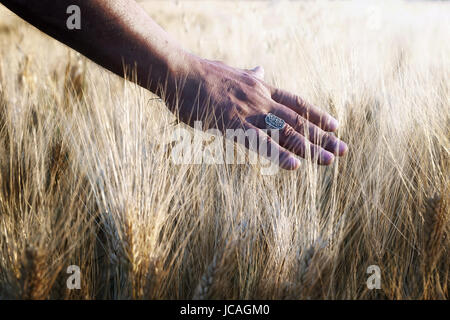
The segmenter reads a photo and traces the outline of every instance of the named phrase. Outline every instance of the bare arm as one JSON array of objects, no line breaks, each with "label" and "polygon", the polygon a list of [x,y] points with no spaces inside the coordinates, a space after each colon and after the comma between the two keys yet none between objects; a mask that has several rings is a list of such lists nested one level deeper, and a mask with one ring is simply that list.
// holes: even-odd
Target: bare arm
[{"label": "bare arm", "polygon": [[[74,49],[100,65],[120,76],[124,76],[124,66],[131,67],[138,66],[139,83],[154,92],[156,91],[155,85],[166,77],[169,71],[175,72],[186,65],[185,57],[190,56],[186,51],[159,26],[146,13],[135,1],[125,0],[117,0],[111,1],[97,0],[0,0],[3,4],[22,18],[44,32]],[[68,17],[66,10],[71,5],[78,5],[81,10],[81,30],[69,30],[66,25]],[[150,80],[153,80],[151,86],[149,87]]]},{"label": "bare arm", "polygon": [[[320,164],[331,164],[336,155],[343,155],[347,149],[346,144],[337,139],[331,132],[337,129],[337,121],[328,114],[313,106],[291,93],[275,88],[263,81],[263,69],[243,70],[230,67],[222,63],[203,59],[189,53],[184,49],[147,15],[145,11],[133,0],[0,0],[7,7],[21,17],[49,35],[71,47],[97,63],[120,76],[124,76],[124,66],[131,70],[136,66],[137,80],[140,85],[161,96],[164,93],[167,107],[182,120],[193,127],[194,121],[202,121],[204,128],[216,128],[223,132],[230,129],[256,130],[259,143],[266,143],[268,149],[275,151],[279,156],[280,165],[286,169],[297,169],[300,164],[293,154],[304,158],[308,153],[308,149]],[[279,141],[268,139],[267,134],[260,129],[266,129],[265,118],[269,112],[284,120],[286,124],[279,132]],[[66,25],[68,16],[66,12],[69,5],[78,5],[81,9],[81,30],[69,30]],[[164,92],[159,88],[165,87]]]}]

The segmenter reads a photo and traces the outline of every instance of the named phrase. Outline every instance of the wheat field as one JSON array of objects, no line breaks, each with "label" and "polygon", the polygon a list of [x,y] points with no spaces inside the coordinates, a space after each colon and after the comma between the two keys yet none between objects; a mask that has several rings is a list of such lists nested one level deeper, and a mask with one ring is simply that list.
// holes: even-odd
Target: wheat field
[{"label": "wheat field", "polygon": [[[450,73],[450,2],[372,1],[294,1],[143,1],[150,15],[193,53],[241,68],[264,66],[267,81],[298,94],[333,114],[341,123],[337,135],[349,144],[349,153],[327,168],[303,161],[299,171],[280,171],[275,175],[261,175],[256,164],[210,165],[206,164],[176,165],[170,159],[170,135],[180,125],[157,98],[131,82],[119,79],[0,8],[0,299],[449,299],[450,274],[449,173]],[[68,266],[77,265],[81,271],[81,289],[67,288]],[[369,265],[380,267],[380,289],[370,289],[367,285]]]}]

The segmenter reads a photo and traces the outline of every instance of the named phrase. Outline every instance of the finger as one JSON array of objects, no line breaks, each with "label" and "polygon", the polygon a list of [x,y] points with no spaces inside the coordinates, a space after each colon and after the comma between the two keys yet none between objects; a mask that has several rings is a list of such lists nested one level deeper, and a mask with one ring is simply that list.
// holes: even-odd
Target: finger
[{"label": "finger", "polygon": [[314,124],[308,121],[297,113],[288,108],[287,108],[280,104],[276,104],[271,112],[287,122],[295,131],[304,136],[311,142],[322,147],[326,150],[336,155],[342,156],[347,152],[348,146],[344,142],[337,138],[334,134],[326,132]]},{"label": "finger", "polygon": [[264,76],[265,72],[264,73],[264,68],[260,66],[258,66],[252,69],[246,70],[248,72],[255,76],[257,78],[261,80],[264,80]]},{"label": "finger", "polygon": [[[305,137],[298,132],[290,125],[286,122],[283,128],[277,131],[271,130],[267,131],[272,135],[273,140],[283,147],[295,154],[303,158],[307,158],[310,154],[313,160],[321,165],[330,165],[334,160],[334,155],[320,146],[309,142]],[[261,128],[265,128],[265,115],[261,115],[260,117],[254,117],[246,121],[251,122],[255,126]],[[278,131],[278,137],[272,134]]]},{"label": "finger", "polygon": [[[334,155],[330,152],[326,150],[319,145],[314,144],[310,142],[302,135],[298,132],[287,122],[286,123],[283,128],[277,131],[269,130],[272,136],[274,132],[278,132],[277,141],[280,145],[295,154],[303,158],[306,158],[310,155],[313,160],[317,163],[321,165],[327,165],[331,164],[334,160]],[[262,115],[259,119],[253,118],[248,121],[253,121],[253,124],[258,127],[263,128],[265,127],[265,123],[264,118],[266,117]]]},{"label": "finger", "polygon": [[338,121],[329,114],[310,104],[305,101],[300,97],[283,90],[274,87],[270,87],[272,99],[277,102],[288,107],[309,121],[315,124],[321,128],[326,131],[335,131],[338,126]]},{"label": "finger", "polygon": [[333,163],[334,159],[334,155],[330,152],[326,150],[319,146],[309,142],[305,137],[300,134],[293,128],[289,124],[285,124],[284,128],[279,131],[279,141],[280,145],[299,156],[303,158],[307,158],[310,154],[312,160],[317,163],[321,165],[329,165]]},{"label": "finger", "polygon": [[[289,151],[282,147],[262,130],[247,122],[242,122],[240,127],[244,132],[245,136],[243,137],[237,134],[233,135],[232,141],[242,144],[247,148],[272,161],[277,161],[280,167],[287,170],[296,170],[300,165],[300,161]],[[227,138],[231,138],[230,137],[227,133]],[[260,151],[264,150],[264,152]]]}]

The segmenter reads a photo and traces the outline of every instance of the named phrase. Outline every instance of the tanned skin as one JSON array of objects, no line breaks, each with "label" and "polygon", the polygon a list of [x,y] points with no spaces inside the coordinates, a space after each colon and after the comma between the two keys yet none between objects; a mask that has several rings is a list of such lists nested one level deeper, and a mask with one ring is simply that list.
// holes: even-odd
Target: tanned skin
[{"label": "tanned skin", "polygon": [[[335,137],[333,133],[338,127],[338,122],[330,115],[293,94],[272,86],[263,80],[264,73],[261,67],[250,70],[244,70],[231,67],[220,62],[207,60],[190,53],[153,21],[140,5],[132,0],[0,0],[7,7],[16,14],[42,31],[79,52],[96,63],[122,77],[131,76],[123,70],[135,70],[138,84],[163,98],[168,108],[184,122],[193,127],[194,121],[202,121],[204,129],[216,128],[225,133],[226,129],[256,129],[258,136],[258,143],[268,143],[268,149],[278,151],[280,166],[285,169],[297,169],[301,163],[294,155],[306,157],[308,147],[319,164],[330,165],[336,156],[342,156],[348,149],[346,144]],[[286,121],[286,125],[279,133],[278,144],[261,130],[266,128],[264,119],[267,113],[272,113]],[[81,30],[68,30],[66,23],[68,18],[67,9],[71,5],[78,5],[81,10]]]}]

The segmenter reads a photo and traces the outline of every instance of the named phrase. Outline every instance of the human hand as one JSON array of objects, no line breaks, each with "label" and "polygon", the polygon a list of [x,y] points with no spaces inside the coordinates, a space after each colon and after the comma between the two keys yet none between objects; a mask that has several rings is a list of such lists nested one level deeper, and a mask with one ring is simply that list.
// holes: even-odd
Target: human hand
[{"label": "human hand", "polygon": [[[221,62],[201,59],[196,58],[189,68],[187,73],[177,73],[176,85],[172,84],[167,87],[168,94],[165,99],[169,109],[177,115],[181,121],[193,127],[195,121],[201,121],[204,130],[212,128],[219,129],[223,134],[229,129],[255,130],[258,140],[258,144],[266,142],[269,152],[275,151],[279,156],[279,164],[282,168],[290,170],[296,169],[300,166],[300,162],[294,155],[304,158],[310,153],[312,159],[322,165],[330,165],[334,160],[335,156],[341,156],[345,154],[348,148],[346,144],[338,139],[332,132],[338,128],[338,122],[332,116],[316,107],[309,104],[299,97],[286,91],[274,87],[268,84],[263,80],[264,72],[262,68],[258,67],[252,70],[244,70],[231,67]],[[284,127],[279,130],[278,142],[269,137],[267,133],[262,130],[267,128],[265,117],[269,112],[286,121]],[[252,145],[246,140],[245,147],[252,149]]]}]

